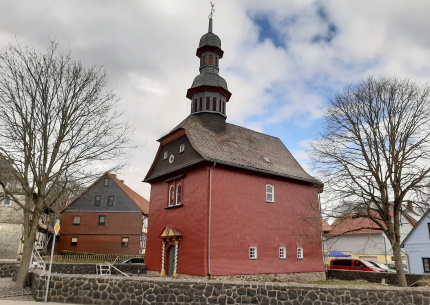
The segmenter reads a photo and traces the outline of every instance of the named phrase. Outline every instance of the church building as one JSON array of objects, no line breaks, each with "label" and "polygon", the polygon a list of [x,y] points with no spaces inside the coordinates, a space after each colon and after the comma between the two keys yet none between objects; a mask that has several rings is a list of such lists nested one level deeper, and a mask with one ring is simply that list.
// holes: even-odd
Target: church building
[{"label": "church building", "polygon": [[227,106],[232,96],[225,81],[219,74],[219,63],[223,56],[220,39],[212,30],[212,17],[211,13],[208,32],[202,36],[196,54],[200,61],[199,72],[185,96],[190,100],[190,115],[159,140],[160,144],[158,151],[144,181],[151,184],[151,202],[145,263],[148,271],[170,276],[194,275],[215,278],[256,278],[263,279],[277,277],[295,279],[325,279],[322,256],[321,229],[318,195],[322,190],[323,185],[304,170],[278,138],[235,125],[226,122]]}]

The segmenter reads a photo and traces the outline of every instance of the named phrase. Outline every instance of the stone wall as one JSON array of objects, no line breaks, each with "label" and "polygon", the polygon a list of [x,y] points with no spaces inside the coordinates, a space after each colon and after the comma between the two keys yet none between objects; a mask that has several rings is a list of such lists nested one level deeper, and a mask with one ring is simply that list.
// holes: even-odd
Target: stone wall
[{"label": "stone wall", "polygon": [[5,278],[14,277],[16,274],[20,264],[17,262],[0,262],[0,278]]},{"label": "stone wall", "polygon": [[[82,264],[60,263],[53,263],[51,271],[54,273],[69,274],[96,274],[96,264]],[[117,268],[121,271],[129,275],[137,275],[146,274],[146,265],[142,264],[114,264],[113,266]],[[121,273],[111,267],[111,274],[119,274]],[[46,269],[47,271],[49,268],[49,264],[47,264]]]},{"label": "stone wall", "polygon": [[[222,281],[238,281],[260,281],[267,282],[265,281],[276,282],[280,281],[283,282],[301,282],[322,281],[326,280],[326,272],[307,272],[305,273],[297,273],[275,274],[257,274],[241,275],[219,276],[211,276],[210,279]],[[192,276],[179,274],[178,278],[199,279],[209,279],[208,277],[196,276]],[[151,272],[151,274],[159,274],[159,272]]]},{"label": "stone wall", "polygon": [[[48,301],[64,303],[117,305],[164,304],[231,304],[291,305],[300,304],[313,305],[322,304],[326,305],[351,304],[371,304],[386,305],[390,304],[419,305],[430,304],[430,290],[425,288],[369,287],[362,288],[354,287],[322,286],[286,283],[252,282],[202,281],[154,277],[141,277],[127,278],[116,276],[91,276],[54,274],[51,278]],[[32,273],[32,293],[36,300],[42,301],[44,297],[47,275],[37,270]]]},{"label": "stone wall", "polygon": [[[396,273],[376,272],[351,271],[341,270],[332,270],[328,269],[327,272],[327,279],[352,280],[364,280],[369,282],[380,283],[384,278],[386,283],[392,285],[398,285]],[[430,278],[430,275],[416,274],[406,274],[407,285],[411,285],[420,280],[426,278]]]}]

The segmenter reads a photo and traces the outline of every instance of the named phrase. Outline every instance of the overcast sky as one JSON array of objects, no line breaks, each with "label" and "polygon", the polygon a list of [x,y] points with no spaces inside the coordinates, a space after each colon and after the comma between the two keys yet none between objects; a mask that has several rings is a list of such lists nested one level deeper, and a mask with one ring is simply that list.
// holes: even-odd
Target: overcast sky
[{"label": "overcast sky", "polygon": [[[317,136],[321,130],[324,111],[330,98],[347,84],[356,83],[370,75],[405,76],[425,82],[430,78],[430,17],[430,1],[424,0],[328,0],[322,1],[300,0],[215,0],[214,31],[221,39],[224,56],[220,63],[220,74],[227,82],[232,96],[227,106],[228,122],[279,137],[306,169],[306,141]],[[36,48],[46,49],[51,38],[56,38],[62,49],[71,49],[73,57],[87,65],[103,65],[109,75],[110,85],[121,99],[118,106],[135,128],[134,142],[141,146],[131,152],[129,166],[117,176],[148,200],[150,186],[142,182],[158,149],[158,139],[183,120],[190,113],[190,101],[184,96],[198,72],[199,61],[195,54],[201,36],[207,32],[210,3],[205,0],[174,1],[170,0],[75,0],[71,1],[53,0],[0,0],[0,49],[14,41]]]}]

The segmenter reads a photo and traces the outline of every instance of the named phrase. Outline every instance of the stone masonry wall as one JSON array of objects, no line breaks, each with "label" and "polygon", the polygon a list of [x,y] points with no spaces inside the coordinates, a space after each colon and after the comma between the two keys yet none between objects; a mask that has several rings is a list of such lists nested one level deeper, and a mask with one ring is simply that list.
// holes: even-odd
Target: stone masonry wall
[{"label": "stone masonry wall", "polygon": [[[327,279],[352,280],[364,280],[369,282],[380,283],[384,278],[386,283],[392,285],[397,285],[397,277],[396,273],[376,272],[351,271],[341,270],[332,270],[328,269],[327,272]],[[416,274],[406,274],[407,285],[411,285],[418,281],[425,278],[430,278],[430,275]]]},{"label": "stone masonry wall", "polygon": [[[323,286],[300,284],[252,282],[202,281],[180,279],[147,277],[126,278],[117,276],[89,276],[54,274],[51,278],[48,301],[52,302],[86,304],[120,305],[163,304],[231,304],[290,305],[302,304],[307,305],[322,305],[372,304],[385,305],[392,304],[413,305],[430,304],[430,290],[425,288],[369,287],[362,288],[352,287]],[[32,275],[32,293],[36,300],[43,301],[47,276],[41,271],[34,271]]]},{"label": "stone masonry wall", "polygon": [[17,262],[10,262],[12,263],[4,262],[0,262],[0,278],[7,278],[15,276],[16,273],[20,264]]},{"label": "stone masonry wall", "polygon": [[[301,282],[322,281],[326,280],[326,272],[308,272],[306,273],[297,273],[275,274],[257,274],[241,275],[219,276],[211,276],[210,279],[222,281],[260,281],[267,282],[265,281],[275,282],[279,281],[286,282]],[[196,276],[185,275],[179,274],[178,278],[199,279],[209,279],[208,277]],[[154,272],[148,271],[152,274],[159,274],[159,272]]]}]

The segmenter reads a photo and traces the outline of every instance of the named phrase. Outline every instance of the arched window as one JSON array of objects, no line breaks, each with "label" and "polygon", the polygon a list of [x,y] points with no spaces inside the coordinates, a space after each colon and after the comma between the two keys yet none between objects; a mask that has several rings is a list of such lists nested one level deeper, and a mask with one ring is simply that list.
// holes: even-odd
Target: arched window
[{"label": "arched window", "polygon": [[225,101],[222,101],[221,106],[221,111],[224,115],[225,113]]},{"label": "arched window", "polygon": [[182,192],[182,188],[181,184],[178,184],[177,187],[176,198],[176,202],[177,206],[179,204],[181,204],[182,197],[181,199]]},{"label": "arched window", "polygon": [[196,112],[197,110],[197,99],[194,99],[193,112]]},{"label": "arched window", "polygon": [[213,97],[212,104],[212,110],[215,111],[216,111],[216,97]]},{"label": "arched window", "polygon": [[209,65],[213,65],[213,56],[211,55],[209,55]]},{"label": "arched window", "polygon": [[210,108],[210,97],[206,97],[206,110],[209,110]]},{"label": "arched window", "polygon": [[274,201],[274,186],[272,185],[266,185],[266,202],[273,203]]},{"label": "arched window", "polygon": [[204,54],[201,58],[201,65],[205,65],[206,64],[205,60],[206,62],[206,58]]},{"label": "arched window", "polygon": [[203,107],[203,100],[201,96],[200,99],[199,103],[200,101],[199,106],[199,107],[198,111],[202,111]]},{"label": "arched window", "polygon": [[215,66],[218,67],[218,57],[215,57]]},{"label": "arched window", "polygon": [[169,206],[175,205],[174,204],[174,186],[172,186],[174,185],[170,186],[169,191]]}]

